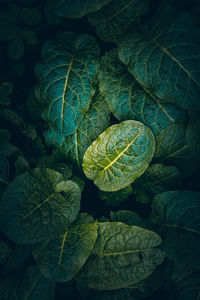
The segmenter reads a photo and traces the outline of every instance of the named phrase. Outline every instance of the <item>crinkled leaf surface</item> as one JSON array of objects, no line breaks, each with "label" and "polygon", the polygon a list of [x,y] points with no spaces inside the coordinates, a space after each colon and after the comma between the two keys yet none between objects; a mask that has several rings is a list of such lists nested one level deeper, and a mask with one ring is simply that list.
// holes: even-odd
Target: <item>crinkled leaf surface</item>
[{"label": "crinkled leaf surface", "polygon": [[140,122],[129,120],[111,126],[98,137],[87,150],[83,159],[83,169],[85,174],[89,179],[94,180],[95,185],[100,189],[106,191],[115,191],[126,187],[138,177],[142,175],[148,166],[153,156],[155,147],[155,142],[153,134],[150,129]]},{"label": "crinkled leaf surface", "polygon": [[96,27],[96,31],[98,36],[103,40],[107,42],[114,42],[122,37],[126,32],[126,31],[131,24],[136,21],[142,16],[148,12],[149,4],[149,0],[125,0],[121,1],[113,0],[106,5],[101,8],[101,9],[96,12],[89,15],[89,21],[91,25]]},{"label": "crinkled leaf surface", "polygon": [[111,192],[107,192],[100,190],[99,191],[98,195],[101,200],[104,201],[107,206],[118,206],[127,200],[129,197],[133,192],[132,186],[130,185],[128,185],[128,186],[118,191]]},{"label": "crinkled leaf surface", "polygon": [[77,225],[72,227],[62,235],[58,236],[39,245],[37,245],[33,252],[36,262],[41,272],[48,278],[53,281],[58,281],[63,282],[71,280],[79,271],[85,263],[91,253],[95,243],[97,236],[97,223],[91,223],[89,224],[85,224]]},{"label": "crinkled leaf surface", "polygon": [[143,227],[143,221],[142,219],[136,212],[128,210],[120,210],[116,212],[112,211],[110,213],[111,221],[114,222],[120,222],[124,223],[128,225],[132,225],[136,226]]},{"label": "crinkled leaf surface", "polygon": [[155,156],[162,157],[170,156],[183,148],[187,145],[186,134],[186,129],[187,115],[185,111],[161,100],[152,94],[149,94],[145,87],[139,85],[127,68],[119,59],[117,48],[106,53],[102,59],[99,74],[99,82],[100,90],[108,104],[110,110],[119,121],[130,119],[138,120],[151,128],[156,138],[156,143]]},{"label": "crinkled leaf surface", "polygon": [[75,0],[77,1],[71,0],[59,0],[55,2],[54,0],[49,0],[51,1],[48,1],[52,11],[57,15],[61,17],[76,19],[76,18],[80,18],[86,15],[91,12],[97,11],[98,10],[103,6],[112,1],[113,0],[87,0],[89,1],[81,0]]},{"label": "crinkled leaf surface", "polygon": [[149,276],[155,269],[157,265],[161,264],[164,258],[164,253],[154,247],[160,246],[161,238],[154,232],[135,226],[129,226],[123,223],[116,223],[106,222],[98,224],[98,234],[95,246],[93,250],[93,255],[88,260],[77,276],[77,281],[89,288],[100,290],[112,290],[129,287],[129,286],[142,280]]},{"label": "crinkled leaf surface", "polygon": [[158,230],[159,234],[163,237],[163,241],[162,248],[166,253],[166,254],[171,260],[175,260],[182,263],[186,263],[191,266],[200,269],[199,255],[200,241],[200,193],[198,192],[179,190],[162,193],[156,196],[153,201],[152,210],[152,216],[154,220],[164,225]]},{"label": "crinkled leaf surface", "polygon": [[59,173],[50,169],[39,169],[39,168],[16,177],[9,185],[2,196],[2,199],[0,205],[0,228],[10,239],[18,243],[31,244],[41,242],[53,237],[58,234],[65,232],[67,226],[75,220],[80,208],[81,191],[77,184],[71,181],[63,181],[63,176]]},{"label": "crinkled leaf surface", "polygon": [[169,103],[173,103],[185,109],[200,109],[200,103],[199,99],[200,91],[200,68],[199,45],[199,36],[193,25],[189,16],[185,14],[175,15],[171,9],[165,9],[159,11],[157,16],[147,22],[141,31],[126,37],[120,44],[120,48],[119,55],[121,60],[127,65],[128,69],[149,95],[155,96],[159,99]]},{"label": "crinkled leaf surface", "polygon": [[0,265],[1,263],[6,261],[9,255],[11,250],[10,249],[7,244],[3,243],[5,242],[0,241]]},{"label": "crinkled leaf surface", "polygon": [[78,127],[84,115],[87,111],[89,109],[90,103],[95,92],[96,76],[98,68],[99,47],[93,37],[86,35],[79,35],[69,32],[58,34],[54,39],[53,39],[46,42],[42,49],[42,59],[36,66],[36,75],[39,81],[36,93],[41,107],[42,116],[48,123],[53,130],[54,129],[61,139],[64,134],[66,136],[74,133]]},{"label": "crinkled leaf surface", "polygon": [[109,126],[110,114],[106,103],[104,99],[100,93],[96,93],[93,99],[89,109],[84,116],[76,132],[68,137],[63,137],[62,141],[61,139],[56,140],[56,132],[51,130],[45,133],[45,138],[47,143],[53,143],[61,148],[61,149],[65,154],[74,164],[80,168],[82,164],[84,154],[93,141]]},{"label": "crinkled leaf surface", "polygon": [[52,282],[43,276],[40,272],[37,267],[33,266],[27,268],[24,272],[11,277],[5,280],[0,282],[0,300],[35,300],[39,299],[48,300],[53,300],[54,298],[55,283]]}]

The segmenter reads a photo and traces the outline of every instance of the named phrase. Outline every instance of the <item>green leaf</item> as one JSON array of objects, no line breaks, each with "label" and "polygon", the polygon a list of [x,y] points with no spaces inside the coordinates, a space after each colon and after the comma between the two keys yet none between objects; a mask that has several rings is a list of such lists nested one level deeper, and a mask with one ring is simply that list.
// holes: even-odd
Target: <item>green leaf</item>
[{"label": "green leaf", "polygon": [[42,16],[39,10],[38,10],[34,8],[30,8],[24,7],[26,8],[22,8],[21,15],[21,21],[26,25],[34,25],[32,26],[40,24],[42,21]]},{"label": "green leaf", "polygon": [[12,240],[18,243],[31,244],[39,243],[64,232],[67,226],[75,220],[78,214],[80,207],[80,203],[81,193],[79,187],[73,181],[63,181],[63,176],[59,173],[50,169],[35,169],[35,170],[28,172],[16,177],[9,185],[2,196],[2,200],[0,204],[1,210],[0,226],[3,232]]},{"label": "green leaf", "polygon": [[99,194],[98,192],[99,198],[103,201],[105,201],[105,204],[108,206],[118,206],[129,198],[129,197],[133,192],[132,186],[130,185],[128,185],[128,186],[118,191],[110,192],[106,192],[99,190]]},{"label": "green leaf", "polygon": [[34,300],[38,299],[49,300],[53,300],[54,296],[55,284],[44,277],[39,271],[37,267],[31,266],[24,271],[9,278],[5,280],[0,282],[0,298],[3,300]]},{"label": "green leaf", "polygon": [[24,52],[24,44],[22,38],[19,36],[18,36],[8,44],[8,50],[9,56],[13,59],[17,60],[19,59],[23,56]]},{"label": "green leaf", "polygon": [[163,237],[163,241],[162,248],[166,253],[169,259],[178,261],[200,269],[199,257],[200,239],[200,203],[199,201],[200,197],[200,193],[191,191],[177,190],[173,191],[162,193],[156,196],[153,201],[152,208],[152,216],[155,221],[164,224],[159,230],[159,234]]},{"label": "green leaf", "polygon": [[139,202],[144,203],[148,203],[152,201],[153,197],[162,192],[166,191],[170,188],[178,187],[179,186],[181,182],[180,180],[181,176],[180,172],[176,167],[164,165],[163,164],[155,163],[157,164],[152,164],[143,175],[134,182],[132,186],[134,192],[136,196],[136,200]]},{"label": "green leaf", "polygon": [[[153,132],[156,138],[156,142],[155,157],[164,157],[176,155],[177,151],[184,149],[185,146],[187,146],[186,133],[187,115],[185,111],[170,104],[164,102],[152,95],[149,95],[145,88],[139,85],[134,78],[128,71],[126,66],[121,62],[119,61],[117,48],[106,53],[102,59],[99,74],[98,73],[100,90],[105,98],[110,110],[119,121],[130,119],[138,120],[150,128]],[[189,156],[187,151],[186,157]]]},{"label": "green leaf", "polygon": [[61,17],[76,19],[76,18],[80,18],[88,14],[88,13],[96,11],[108,3],[112,1],[113,0],[87,0],[89,1],[79,0],[76,1],[72,0],[63,0],[65,1],[57,0],[56,2],[53,0],[48,1],[48,2],[51,9],[55,14]]},{"label": "green leaf", "polygon": [[77,276],[76,280],[88,288],[99,290],[113,290],[122,288],[126,288],[148,277],[155,269],[157,265],[161,264],[164,258],[164,253],[154,247],[160,246],[161,241],[160,237],[155,233],[139,227],[126,225],[122,223],[113,223],[107,222],[98,224],[98,234],[96,243],[93,250],[93,254],[88,260]]},{"label": "green leaf", "polygon": [[90,179],[94,181],[98,188],[104,191],[116,191],[127,186],[144,173],[153,156],[155,147],[155,142],[154,137],[150,129],[141,123],[136,121],[129,120],[111,126],[98,137],[87,150],[83,159],[83,169],[86,176]]},{"label": "green leaf", "polygon": [[110,213],[111,221],[114,222],[120,222],[124,223],[128,225],[132,225],[136,226],[143,227],[143,221],[141,217],[136,213],[132,211],[126,210],[120,210],[116,212],[111,211]]},{"label": "green leaf", "polygon": [[195,110],[200,108],[199,96],[200,90],[200,72],[199,41],[199,36],[197,31],[192,24],[191,18],[185,14],[176,15],[171,9],[163,9],[154,17],[148,21],[141,29],[141,33],[137,32],[126,36],[124,40],[120,42],[120,46],[119,55],[121,60],[127,65],[128,69],[138,82],[146,91],[149,95],[157,98],[167,103],[173,103],[182,108]]},{"label": "green leaf", "polygon": [[115,42],[121,39],[125,34],[130,25],[136,21],[148,12],[149,4],[149,0],[122,0],[124,1],[113,0],[105,6],[96,12],[92,14],[90,14],[88,18],[91,25],[96,27],[96,32],[99,37],[103,40],[107,42]]},{"label": "green leaf", "polygon": [[97,236],[97,223],[92,223],[90,224],[83,224],[74,226],[70,228],[62,235],[58,236],[51,240],[49,240],[35,247],[33,254],[37,264],[41,272],[48,278],[53,281],[65,282],[71,280],[79,271],[83,266],[90,255],[94,246]]},{"label": "green leaf", "polygon": [[4,26],[9,24],[13,24],[13,20],[14,21],[12,16],[8,11],[0,9],[0,28],[4,27]]},{"label": "green leaf", "polygon": [[55,137],[55,132],[51,131],[45,132],[45,138],[47,143],[55,143],[56,145],[61,147],[61,149],[70,160],[75,165],[80,168],[82,164],[84,155],[87,149],[91,144],[109,125],[110,113],[105,102],[103,97],[98,93],[96,93],[93,99],[89,109],[84,116],[78,128],[75,133],[63,139],[61,146],[60,144],[60,140],[57,141]]},{"label": "green leaf", "polygon": [[18,34],[18,28],[14,25],[6,25],[5,27],[1,27],[0,30],[0,41],[10,41],[16,38]]},{"label": "green leaf", "polygon": [[36,65],[36,74],[39,80],[39,84],[37,90],[37,96],[41,109],[43,118],[47,121],[50,126],[58,135],[58,139],[62,139],[67,136],[74,133],[79,126],[85,113],[89,110],[90,103],[95,92],[96,76],[98,68],[98,64],[99,48],[94,38],[87,35],[78,35],[74,33],[66,32],[68,33],[61,33],[53,39],[46,42],[42,50],[42,60]]}]

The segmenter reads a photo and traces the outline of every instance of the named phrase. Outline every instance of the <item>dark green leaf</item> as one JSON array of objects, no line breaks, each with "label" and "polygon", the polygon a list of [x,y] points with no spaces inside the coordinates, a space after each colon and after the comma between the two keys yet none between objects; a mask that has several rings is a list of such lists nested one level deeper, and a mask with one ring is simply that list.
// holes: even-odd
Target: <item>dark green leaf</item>
[{"label": "dark green leaf", "polygon": [[42,21],[42,16],[39,10],[38,10],[34,8],[22,8],[21,15],[21,21],[26,25],[37,25],[41,23]]},{"label": "dark green leaf", "polygon": [[89,224],[83,224],[74,226],[68,229],[63,235],[57,236],[53,239],[45,242],[39,245],[33,250],[33,254],[35,258],[37,264],[40,270],[45,276],[53,281],[58,281],[63,282],[71,280],[79,271],[83,266],[90,255],[94,246],[97,236],[97,223],[91,223]]},{"label": "dark green leaf", "polygon": [[120,222],[124,223],[128,225],[132,225],[142,227],[143,223],[143,221],[141,217],[136,213],[132,211],[126,210],[120,210],[116,212],[111,211],[110,213],[111,221],[114,222]]},{"label": "dark green leaf", "polygon": [[24,52],[24,44],[22,38],[19,36],[18,36],[8,44],[8,52],[10,56],[12,59],[16,59],[16,60],[21,58],[23,56]]},{"label": "dark green leaf", "polygon": [[184,14],[178,16],[168,9],[164,9],[159,11],[157,16],[149,20],[141,30],[141,33],[137,32],[125,37],[124,41],[120,42],[120,50],[119,55],[121,60],[127,65],[128,69],[139,83],[146,91],[150,95],[168,103],[172,103],[185,109],[200,109],[199,94],[200,96],[200,68],[199,45],[199,35],[192,24],[191,19],[188,15]]},{"label": "dark green leaf", "polygon": [[75,220],[79,211],[81,194],[80,189],[73,181],[63,181],[63,176],[59,173],[50,169],[38,169],[28,172],[16,177],[13,182],[11,182],[3,194],[1,203],[0,204],[1,210],[0,226],[3,232],[11,239],[19,243],[29,244],[33,244],[44,241],[64,232],[67,226]]},{"label": "dark green leaf", "polygon": [[96,243],[94,248],[93,253],[79,273],[76,279],[86,287],[99,290],[113,290],[128,287],[148,277],[155,269],[157,265],[161,264],[164,258],[164,253],[155,248],[161,243],[160,237],[155,233],[139,227],[126,225],[123,223],[115,223],[107,222],[98,224],[98,234]]},{"label": "dark green leaf", "polygon": [[56,14],[61,17],[70,18],[79,18],[84,16],[91,12],[96,11],[108,3],[113,0],[87,0],[89,1],[81,0],[76,0],[78,1],[70,0],[63,0],[65,1],[57,0],[56,2],[53,0],[49,0],[51,1],[48,1],[52,11]]},{"label": "dark green leaf", "polygon": [[21,33],[23,38],[26,42],[28,44],[32,46],[33,46],[39,43],[36,33],[34,30],[27,27],[23,27],[22,30],[22,32]]},{"label": "dark green leaf", "polygon": [[133,190],[131,185],[128,185],[128,186],[124,188],[119,190],[119,191],[110,192],[106,192],[99,190],[99,198],[104,201],[107,206],[118,206],[122,203],[127,200],[129,196],[133,193]]},{"label": "dark green leaf", "polygon": [[0,41],[8,41],[12,40],[16,38],[18,34],[18,28],[14,25],[6,25],[5,27],[1,27],[0,30]]},{"label": "dark green leaf", "polygon": [[115,42],[123,37],[130,25],[148,12],[149,4],[149,0],[122,0],[124,1],[113,0],[105,6],[101,8],[101,9],[94,13],[89,15],[89,21],[91,25],[96,27],[96,32],[99,37],[103,40],[107,42]]}]

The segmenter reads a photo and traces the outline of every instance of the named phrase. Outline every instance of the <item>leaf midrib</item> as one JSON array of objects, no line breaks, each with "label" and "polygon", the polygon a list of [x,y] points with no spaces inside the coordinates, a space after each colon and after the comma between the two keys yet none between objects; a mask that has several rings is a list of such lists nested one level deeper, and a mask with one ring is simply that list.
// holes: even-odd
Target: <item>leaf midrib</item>
[{"label": "leaf midrib", "polygon": [[103,170],[105,171],[106,170],[112,166],[120,157],[124,154],[133,143],[137,138],[139,136],[140,132],[140,129],[139,132],[133,139],[125,148],[119,155],[118,153],[118,156],[105,167],[104,168]]},{"label": "leaf midrib", "polygon": [[135,249],[137,250],[131,250],[119,252],[106,253],[98,254],[95,253],[96,256],[101,256],[99,257],[103,256],[101,257],[106,256],[121,255],[123,255],[133,253],[134,253],[149,251],[157,248],[152,247],[151,248],[137,249],[139,250]]}]

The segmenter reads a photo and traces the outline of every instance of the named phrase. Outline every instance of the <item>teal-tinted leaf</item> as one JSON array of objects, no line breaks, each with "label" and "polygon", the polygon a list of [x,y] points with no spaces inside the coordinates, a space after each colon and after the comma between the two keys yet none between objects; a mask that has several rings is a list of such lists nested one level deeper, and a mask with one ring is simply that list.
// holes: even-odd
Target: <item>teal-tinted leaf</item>
[{"label": "teal-tinted leaf", "polygon": [[180,172],[176,167],[164,165],[162,164],[157,163],[151,165],[144,174],[133,183],[133,192],[135,193],[137,201],[143,203],[147,203],[151,202],[154,196],[158,194],[166,191],[170,188],[178,187],[179,186],[181,182],[180,180],[181,176]]},{"label": "teal-tinted leaf", "polygon": [[131,185],[128,185],[128,186],[118,191],[111,192],[107,192],[99,190],[99,198],[104,201],[107,206],[118,206],[122,203],[127,200],[129,196],[133,193],[133,190]]},{"label": "teal-tinted leaf", "polygon": [[78,127],[84,115],[87,111],[89,109],[90,103],[95,92],[96,76],[98,68],[98,63],[99,49],[94,38],[87,35],[82,35],[78,36],[76,33],[61,33],[53,39],[46,42],[42,51],[42,60],[36,65],[36,74],[39,80],[39,87],[37,91],[37,95],[40,105],[42,113],[42,117],[46,120],[52,129],[62,138],[63,135],[67,136],[74,133]]},{"label": "teal-tinted leaf", "polygon": [[37,267],[33,266],[27,268],[24,272],[13,276],[5,280],[0,282],[0,296],[1,300],[34,300],[38,299],[49,300],[53,300],[54,296],[55,284],[44,277],[39,271]]},{"label": "teal-tinted leaf", "polygon": [[0,241],[0,264],[6,261],[10,253],[10,249],[4,242]]},{"label": "teal-tinted leaf", "polygon": [[155,248],[161,243],[160,237],[155,233],[135,226],[131,226],[121,223],[113,223],[107,222],[98,224],[98,234],[96,243],[93,250],[93,254],[88,260],[77,276],[77,281],[84,285],[86,287],[99,290],[113,290],[128,287],[148,277],[155,269],[157,265],[161,264],[164,258],[164,253]]},{"label": "teal-tinted leaf", "polygon": [[27,27],[23,27],[22,30],[22,32],[21,33],[23,38],[26,42],[28,44],[32,46],[36,45],[39,42],[35,31],[34,30]]},{"label": "teal-tinted leaf", "polygon": [[22,8],[21,15],[21,21],[26,25],[37,25],[41,23],[42,21],[42,16],[39,10],[38,10],[34,8]]},{"label": "teal-tinted leaf", "polygon": [[91,25],[96,27],[96,32],[99,37],[103,40],[107,42],[114,42],[122,38],[126,31],[132,23],[136,21],[142,16],[148,12],[149,4],[149,0],[122,0],[124,1],[113,0],[105,6],[101,8],[101,9],[94,13],[89,15],[89,21]]},{"label": "teal-tinted leaf", "polygon": [[173,271],[172,278],[174,281],[177,287],[177,291],[178,297],[177,299],[182,300],[197,300],[199,299],[200,291],[200,272],[186,265],[176,263]]},{"label": "teal-tinted leaf", "polygon": [[143,221],[141,217],[135,212],[127,210],[120,210],[116,212],[111,211],[110,213],[111,221],[114,222],[120,222],[124,223],[128,225],[132,225],[136,226],[143,227]]},{"label": "teal-tinted leaf", "polygon": [[196,192],[189,191],[175,190],[176,191],[167,192],[157,195],[154,199],[152,207],[152,216],[156,222],[165,224],[158,230],[160,234],[163,238],[163,242],[162,247],[165,251],[167,256],[172,260],[178,261],[200,269],[199,257],[200,239],[200,200],[200,193]]},{"label": "teal-tinted leaf", "polygon": [[10,82],[3,82],[0,86],[0,100],[2,96],[3,98],[3,96],[6,97],[11,95],[13,91],[13,84]]},{"label": "teal-tinted leaf", "polygon": [[116,118],[120,121],[131,119],[137,120],[144,123],[147,126],[151,128],[156,138],[156,143],[155,156],[162,157],[170,156],[183,148],[187,145],[186,136],[186,128],[187,116],[185,111],[170,104],[164,102],[154,96],[149,94],[146,89],[138,84],[132,75],[128,72],[127,68],[123,63],[119,61],[117,48],[106,53],[102,59],[99,75],[99,82],[100,90],[108,104],[109,108]]},{"label": "teal-tinted leaf", "polygon": [[129,120],[111,126],[98,137],[87,150],[83,159],[83,169],[86,176],[90,179],[94,181],[98,188],[104,191],[116,191],[127,186],[144,173],[153,156],[155,147],[155,142],[154,137],[150,129],[141,123],[136,121]]},{"label": "teal-tinted leaf", "polygon": [[172,10],[164,9],[154,18],[149,20],[141,30],[143,32],[126,36],[125,40],[120,43],[120,50],[119,55],[121,60],[127,65],[128,69],[139,83],[146,91],[150,95],[152,95],[163,101],[174,104],[185,109],[191,109],[195,110],[200,108],[199,96],[200,94],[200,68],[199,45],[199,36],[191,21],[190,17],[187,14],[175,15]]},{"label": "teal-tinted leaf", "polygon": [[63,176],[59,173],[50,169],[35,169],[35,170],[28,172],[16,177],[13,182],[11,182],[3,194],[1,204],[0,203],[1,211],[0,226],[3,232],[11,239],[19,243],[32,244],[44,241],[64,232],[67,226],[75,220],[79,211],[81,194],[79,187],[73,181],[63,181]]},{"label": "teal-tinted leaf", "polygon": [[80,213],[77,218],[74,224],[75,225],[86,224],[90,223],[94,223],[94,219],[93,216],[87,213]]},{"label": "teal-tinted leaf", "polygon": [[4,27],[0,28],[0,41],[8,41],[12,40],[17,37],[18,33],[18,28],[14,25],[7,25]]},{"label": "teal-tinted leaf", "polygon": [[85,263],[91,253],[95,243],[97,236],[97,223],[91,223],[89,224],[85,224],[77,225],[72,227],[62,235],[58,236],[50,241],[47,241],[39,245],[33,250],[33,254],[35,258],[37,264],[41,272],[48,278],[54,281],[59,281],[63,282],[71,280],[79,271]]},{"label": "teal-tinted leaf", "polygon": [[61,17],[60,17],[54,13],[53,9],[51,8],[51,4],[52,0],[47,0],[45,4],[44,11],[44,13],[47,23],[53,26],[55,26],[61,23],[62,20]]},{"label": "teal-tinted leaf", "polygon": [[53,143],[60,147],[63,152],[74,164],[80,168],[82,164],[83,157],[87,149],[96,138],[109,126],[110,114],[104,99],[98,92],[94,97],[91,104],[89,109],[84,116],[78,128],[74,134],[68,137],[64,138],[60,145],[60,139],[57,144],[57,140],[54,132],[50,131],[45,134],[47,144],[48,143]]},{"label": "teal-tinted leaf", "polygon": [[62,1],[60,0],[56,1],[50,0],[49,2],[49,6],[50,6],[52,11],[54,11],[57,15],[61,17],[70,18],[74,19],[75,18],[79,18],[84,16],[91,12],[96,11],[108,3],[113,0],[91,0],[87,1],[81,0],[76,1],[72,0],[66,0]]},{"label": "teal-tinted leaf", "polygon": [[9,166],[8,161],[6,157],[7,156],[0,156],[0,182],[7,185],[8,184],[9,176]]},{"label": "teal-tinted leaf", "polygon": [[22,38],[19,36],[18,36],[8,44],[8,52],[10,56],[12,59],[16,59],[16,60],[21,58],[23,56],[24,52],[24,44]]},{"label": "teal-tinted leaf", "polygon": [[72,182],[73,181],[80,187],[81,191],[82,192],[83,192],[85,184],[85,182],[82,177],[75,173],[74,173],[71,178]]}]

